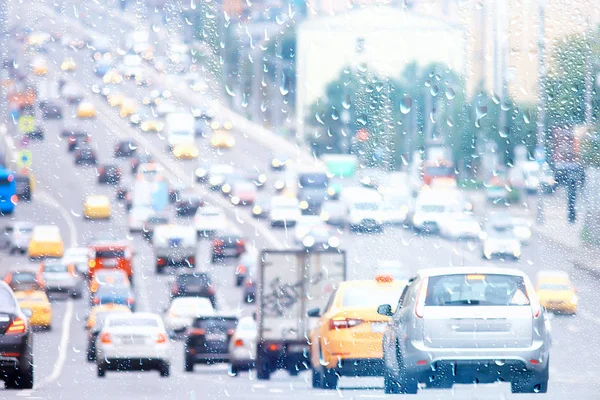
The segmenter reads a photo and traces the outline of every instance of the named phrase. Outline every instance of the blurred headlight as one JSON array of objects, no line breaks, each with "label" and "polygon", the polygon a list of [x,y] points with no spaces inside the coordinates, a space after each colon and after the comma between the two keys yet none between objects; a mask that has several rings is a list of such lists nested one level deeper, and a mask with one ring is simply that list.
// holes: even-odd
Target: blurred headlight
[{"label": "blurred headlight", "polygon": [[309,205],[307,201],[304,200],[299,203],[299,207],[303,210],[304,210],[308,209]]},{"label": "blurred headlight", "polygon": [[323,211],[322,211],[320,215],[321,220],[326,221],[330,220],[329,219],[329,214],[327,212]]},{"label": "blurred headlight", "polygon": [[265,174],[260,174],[258,177],[258,182],[262,184],[263,183],[265,183],[267,179]]},{"label": "blurred headlight", "polygon": [[281,190],[283,189],[285,185],[283,181],[276,181],[274,185],[275,189],[277,190]]},{"label": "blurred headlight", "polygon": [[231,197],[231,201],[234,205],[238,205],[240,202],[240,198],[236,196],[232,196],[234,197]]},{"label": "blurred headlight", "polygon": [[273,159],[271,165],[272,163],[272,166],[277,168],[277,167],[281,166],[281,164],[279,160],[277,159]]},{"label": "blurred headlight", "polygon": [[328,196],[335,196],[336,192],[334,188],[330,187],[329,187],[327,191]]},{"label": "blurred headlight", "polygon": [[337,237],[335,236],[330,238],[329,237],[328,242],[329,246],[332,247],[337,248],[340,244],[340,239]]},{"label": "blurred headlight", "polygon": [[190,155],[195,158],[196,157],[199,155],[199,150],[197,148],[193,148],[192,150],[191,148]]},{"label": "blurred headlight", "polygon": [[231,130],[233,128],[233,124],[229,121],[226,121],[224,124],[224,128],[228,130]]},{"label": "blurred headlight", "polygon": [[146,122],[145,122],[141,124],[141,127],[142,131],[147,132],[149,129],[149,124]]},{"label": "blurred headlight", "polygon": [[315,242],[314,238],[310,236],[306,236],[302,241],[303,245],[306,247],[311,247],[313,246]]},{"label": "blurred headlight", "polygon": [[214,186],[216,186],[220,184],[221,182],[219,178],[217,177],[211,177],[209,181],[210,184]]},{"label": "blurred headlight", "polygon": [[228,137],[226,141],[226,145],[229,147],[233,147],[235,144],[235,139],[232,137]]},{"label": "blurred headlight", "polygon": [[424,218],[419,214],[415,214],[413,217],[413,223],[416,225],[422,225],[424,222]]},{"label": "blurred headlight", "polygon": [[220,125],[218,122],[214,121],[210,124],[211,129],[215,130],[219,129]]},{"label": "blurred headlight", "polygon": [[570,298],[570,303],[572,304],[576,304],[578,303],[578,299],[576,295],[572,295],[571,300]]},{"label": "blurred headlight", "polygon": [[222,186],[222,192],[228,194],[226,193],[230,193],[231,189],[231,186],[228,184],[226,184]]},{"label": "blurred headlight", "polygon": [[254,206],[252,210],[253,214],[258,215],[260,215],[262,212],[262,208],[259,206]]},{"label": "blurred headlight", "polygon": [[516,227],[514,230],[515,235],[516,235],[521,238],[529,238],[531,235],[531,231],[529,228],[525,227]]},{"label": "blurred headlight", "polygon": [[401,210],[399,211],[405,214],[408,213],[408,206],[404,205],[402,205],[399,210]]}]

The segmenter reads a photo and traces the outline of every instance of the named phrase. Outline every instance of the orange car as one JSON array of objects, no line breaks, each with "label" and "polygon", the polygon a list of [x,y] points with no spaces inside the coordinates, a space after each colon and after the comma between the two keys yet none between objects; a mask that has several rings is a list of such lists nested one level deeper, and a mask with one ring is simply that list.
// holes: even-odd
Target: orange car
[{"label": "orange car", "polygon": [[133,255],[131,250],[128,245],[120,242],[102,242],[102,243],[91,245],[89,248],[90,252],[88,266],[88,274],[91,279],[97,271],[104,269],[119,269],[124,270],[131,281],[132,277],[132,263]]},{"label": "orange car", "polygon": [[390,275],[379,275],[373,280],[343,281],[324,310],[313,309],[309,311],[309,316],[320,318],[310,334],[310,354],[312,366],[312,382],[314,388],[336,388],[339,376],[381,376],[383,369],[383,352],[382,348],[383,332],[390,318],[377,314],[377,307],[381,304],[397,304],[406,285],[406,280],[394,280]]}]

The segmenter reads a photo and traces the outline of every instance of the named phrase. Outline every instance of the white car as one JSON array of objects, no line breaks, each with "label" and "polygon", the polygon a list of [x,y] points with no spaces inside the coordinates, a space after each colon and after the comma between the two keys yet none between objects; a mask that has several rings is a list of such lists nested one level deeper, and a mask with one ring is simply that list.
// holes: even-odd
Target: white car
[{"label": "white car", "polygon": [[225,182],[227,176],[234,173],[234,169],[233,166],[226,164],[215,164],[210,167],[208,171],[208,180],[209,184],[212,189],[219,189]]},{"label": "white car", "polygon": [[297,199],[283,196],[276,196],[271,199],[269,214],[270,223],[272,227],[279,226],[294,226],[301,216],[301,212],[298,201]]},{"label": "white car", "polygon": [[513,228],[513,232],[515,236],[519,239],[522,245],[527,245],[531,239],[532,233],[531,229],[532,225],[532,222],[525,218],[515,217],[511,219],[511,224]]},{"label": "white car", "polygon": [[128,217],[128,221],[129,233],[138,232],[142,231],[143,225],[149,217],[155,214],[154,208],[148,207],[138,206],[140,207],[133,207],[130,212]]},{"label": "white car", "polygon": [[239,319],[237,326],[229,342],[229,350],[230,370],[233,375],[242,370],[248,370],[255,367],[255,361],[258,327],[253,317],[244,317]]},{"label": "white car", "polygon": [[210,316],[215,314],[215,311],[209,299],[200,297],[181,297],[173,299],[164,321],[167,331],[175,334],[183,332],[186,329],[193,323],[194,318],[204,316]]},{"label": "white car", "polygon": [[519,259],[521,255],[521,244],[518,238],[514,235],[511,225],[502,226],[498,225],[494,225],[489,227],[486,231],[481,233],[482,239],[482,258],[490,260],[493,256],[508,257],[515,259]]},{"label": "white car", "polygon": [[295,226],[294,233],[294,239],[296,244],[301,244],[306,235],[315,227],[326,225],[323,221],[320,216],[301,216],[297,221]]},{"label": "white car", "polygon": [[149,313],[116,313],[107,316],[98,338],[96,347],[97,355],[96,361],[98,377],[104,377],[108,370],[122,371],[128,369],[140,369],[145,370],[154,369],[159,371],[161,377],[168,377],[170,370],[170,359],[172,352],[167,333],[160,315]]},{"label": "white car", "polygon": [[198,236],[206,236],[204,237],[212,236],[217,231],[224,228],[227,224],[227,221],[224,212],[220,208],[208,206],[206,207],[199,207],[194,217],[194,226],[197,232]]},{"label": "white car", "polygon": [[446,217],[439,220],[438,225],[440,233],[443,236],[452,239],[475,239],[479,238],[481,231],[481,226],[478,220],[472,213],[464,213],[458,212],[456,213],[449,213]]},{"label": "white car", "polygon": [[80,247],[75,248],[70,248],[66,249],[62,259],[65,263],[74,265],[78,273],[83,275],[87,275],[88,271],[88,264],[89,260],[88,258],[89,252],[88,248]]}]

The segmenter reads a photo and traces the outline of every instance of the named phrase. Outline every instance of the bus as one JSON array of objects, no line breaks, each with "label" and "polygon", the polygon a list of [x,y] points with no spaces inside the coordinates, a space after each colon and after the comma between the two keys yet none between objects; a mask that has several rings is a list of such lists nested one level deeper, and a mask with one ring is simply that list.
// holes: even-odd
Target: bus
[{"label": "bus", "polygon": [[0,212],[5,215],[13,212],[18,200],[17,193],[16,181],[14,172],[4,169],[0,169]]}]

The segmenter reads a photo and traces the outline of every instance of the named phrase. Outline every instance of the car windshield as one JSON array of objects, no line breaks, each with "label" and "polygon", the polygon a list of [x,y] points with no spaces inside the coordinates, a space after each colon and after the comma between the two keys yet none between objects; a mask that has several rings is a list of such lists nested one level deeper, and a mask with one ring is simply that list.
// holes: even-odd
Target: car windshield
[{"label": "car windshield", "polygon": [[538,285],[538,290],[555,291],[570,291],[572,290],[571,286],[567,284],[557,283],[542,283]]},{"label": "car windshield", "polygon": [[486,230],[490,238],[505,239],[512,239],[515,237],[513,231],[512,227],[508,226],[494,226]]},{"label": "car windshield", "polygon": [[369,290],[365,288],[358,287],[354,288],[348,288],[344,289],[342,301],[342,306],[349,308],[365,308],[376,309],[379,305],[388,304],[395,308],[404,289],[393,286],[388,288],[384,287],[379,287]]},{"label": "car windshield", "polygon": [[126,258],[125,251],[126,250],[118,249],[104,249],[102,250],[96,250],[95,255],[96,258],[99,259],[122,258]]},{"label": "car windshield", "polygon": [[491,306],[522,306],[529,305],[529,299],[523,278],[519,276],[483,274],[457,274],[453,275],[434,276],[428,279],[427,292],[425,300],[425,306],[468,306],[472,305]]},{"label": "car windshield", "polygon": [[47,273],[64,272],[68,272],[68,264],[62,263],[46,263],[44,266],[44,272]]},{"label": "car windshield", "polygon": [[159,326],[157,319],[153,318],[132,318],[130,315],[126,318],[111,318],[105,323],[108,328],[134,327],[136,328],[141,327],[149,327],[154,328]]},{"label": "car windshield", "polygon": [[36,282],[36,278],[35,273],[31,272],[13,272],[12,275],[12,280],[17,283],[31,283]]},{"label": "car windshield", "polygon": [[130,297],[131,293],[128,287],[121,286],[107,285],[103,285],[98,288],[97,295],[99,297],[108,297],[123,298]]}]

